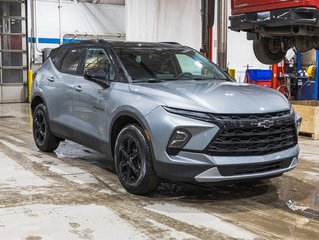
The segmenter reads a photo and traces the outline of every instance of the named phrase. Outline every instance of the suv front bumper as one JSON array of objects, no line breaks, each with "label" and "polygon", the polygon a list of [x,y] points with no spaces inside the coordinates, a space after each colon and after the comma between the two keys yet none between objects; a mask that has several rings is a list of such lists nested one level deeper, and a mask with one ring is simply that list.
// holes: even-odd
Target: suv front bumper
[{"label": "suv front bumper", "polygon": [[[285,172],[292,170],[297,164],[299,152],[299,147],[297,143],[287,149],[260,155],[230,156],[217,156],[209,153],[205,150],[215,136],[217,136],[220,129],[216,124],[192,119],[166,112],[161,106],[146,116],[150,131],[151,139],[155,158],[153,163],[155,172],[159,177],[175,181],[194,182],[209,182],[213,183],[237,180],[245,180],[255,178],[268,178],[283,174]],[[190,140],[182,150],[176,155],[171,155],[166,152],[167,145],[172,134],[176,128],[180,128],[185,129],[190,132],[192,136]]]},{"label": "suv front bumper", "polygon": [[[159,175],[159,176],[176,181],[214,183],[225,182],[237,180],[246,180],[262,178],[269,178],[280,175],[295,168],[298,162],[299,148],[297,144],[295,147],[282,151],[262,156],[238,157],[216,157],[198,153],[182,152],[176,156],[170,156],[171,160],[170,164],[159,161],[156,164],[156,169]],[[195,161],[200,159],[201,163]]]},{"label": "suv front bumper", "polygon": [[318,22],[319,14],[318,16],[318,11],[316,8],[306,7],[298,7],[300,8],[279,9],[262,12],[258,12],[235,15],[229,17],[230,21],[230,29],[236,31],[247,31],[255,29],[261,26],[266,27],[273,27],[296,26],[308,26],[319,27]]}]

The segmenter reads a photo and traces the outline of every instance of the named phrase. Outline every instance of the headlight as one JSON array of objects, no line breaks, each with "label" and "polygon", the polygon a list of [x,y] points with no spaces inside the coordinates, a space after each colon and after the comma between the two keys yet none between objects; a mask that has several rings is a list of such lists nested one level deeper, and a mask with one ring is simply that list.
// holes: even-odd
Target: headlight
[{"label": "headlight", "polygon": [[195,111],[191,111],[187,110],[174,108],[168,107],[163,106],[163,107],[167,112],[179,115],[190,118],[202,121],[211,122],[213,119],[213,117],[207,113],[199,112]]},{"label": "headlight", "polygon": [[295,113],[294,109],[291,104],[290,109],[290,114],[291,114]]},{"label": "headlight", "polygon": [[292,106],[291,105],[290,114],[294,114],[295,116],[296,125],[297,129],[297,134],[299,134],[300,129],[302,121],[302,117],[296,112]]}]

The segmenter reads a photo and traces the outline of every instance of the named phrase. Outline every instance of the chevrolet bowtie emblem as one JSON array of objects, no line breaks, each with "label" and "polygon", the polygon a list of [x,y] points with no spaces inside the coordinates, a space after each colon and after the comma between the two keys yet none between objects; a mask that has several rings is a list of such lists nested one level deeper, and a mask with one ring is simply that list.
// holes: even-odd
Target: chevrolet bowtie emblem
[{"label": "chevrolet bowtie emblem", "polygon": [[263,121],[258,123],[258,127],[269,128],[273,126],[274,126],[274,121],[270,120],[265,120]]}]

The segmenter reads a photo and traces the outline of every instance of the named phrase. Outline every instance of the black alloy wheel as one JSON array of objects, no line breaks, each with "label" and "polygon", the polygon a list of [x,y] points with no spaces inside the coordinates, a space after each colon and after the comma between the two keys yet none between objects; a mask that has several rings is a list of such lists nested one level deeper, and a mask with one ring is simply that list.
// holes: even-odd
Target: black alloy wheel
[{"label": "black alloy wheel", "polygon": [[123,176],[123,177],[127,183],[132,184],[136,183],[136,181],[140,178],[141,174],[141,167],[142,163],[141,158],[141,150],[137,144],[137,140],[132,138],[132,136],[127,136],[121,143],[120,147],[119,158],[119,170]]},{"label": "black alloy wheel", "polygon": [[33,135],[35,143],[39,149],[40,150],[46,152],[51,152],[55,150],[59,145],[60,141],[60,139],[53,135],[53,134],[50,129],[48,119],[47,109],[45,105],[43,104],[39,104],[35,109],[33,115]]},{"label": "black alloy wheel", "polygon": [[151,151],[151,145],[145,134],[144,130],[139,126],[134,124],[130,124],[123,128],[117,137],[114,150],[114,155],[116,171],[119,179],[121,183],[127,191],[134,194],[143,195],[148,194],[154,192],[157,188],[159,184],[160,180],[156,175],[153,168],[153,159]]},{"label": "black alloy wheel", "polygon": [[45,140],[46,126],[45,118],[43,112],[39,111],[38,110],[35,114],[34,119],[34,129],[35,139],[38,144],[43,144],[44,140]]}]

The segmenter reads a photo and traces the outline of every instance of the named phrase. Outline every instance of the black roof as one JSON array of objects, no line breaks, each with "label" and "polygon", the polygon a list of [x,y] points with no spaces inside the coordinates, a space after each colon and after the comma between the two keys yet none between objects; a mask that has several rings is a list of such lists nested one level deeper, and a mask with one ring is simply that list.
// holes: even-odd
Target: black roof
[{"label": "black roof", "polygon": [[81,47],[85,47],[93,45],[101,44],[102,45],[107,45],[111,47],[118,48],[169,48],[181,48],[185,47],[175,42],[140,42],[120,41],[112,41],[98,40],[94,39],[92,40],[85,40],[77,42],[69,43],[64,44],[59,47],[64,48],[71,48],[76,46]]},{"label": "black roof", "polygon": [[133,48],[171,48],[182,47],[182,45],[172,42],[139,42],[121,41],[109,41],[108,43],[114,47],[117,48],[126,48],[124,47]]}]

